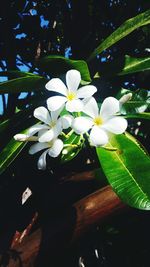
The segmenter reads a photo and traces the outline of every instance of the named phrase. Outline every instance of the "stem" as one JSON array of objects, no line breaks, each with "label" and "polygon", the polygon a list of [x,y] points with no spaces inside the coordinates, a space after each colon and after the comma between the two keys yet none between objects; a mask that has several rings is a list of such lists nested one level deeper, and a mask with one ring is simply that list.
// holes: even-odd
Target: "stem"
[{"label": "stem", "polygon": [[71,130],[68,134],[66,134],[63,132],[61,133],[63,137],[64,136],[65,138],[69,138],[74,131],[75,130]]},{"label": "stem", "polygon": [[72,135],[70,134],[73,134],[74,130],[73,129],[71,130],[70,131],[67,135],[67,139],[68,138]]},{"label": "stem", "polygon": [[66,144],[65,143],[64,148],[67,147],[73,147],[77,148],[79,146],[76,144]]},{"label": "stem", "polygon": [[87,132],[85,133],[88,138],[90,137],[89,133]]},{"label": "stem", "polygon": [[67,138],[67,135],[63,132],[61,132],[61,135],[66,138]]},{"label": "stem", "polygon": [[111,151],[114,151],[119,150],[115,147],[103,146],[100,148]]}]

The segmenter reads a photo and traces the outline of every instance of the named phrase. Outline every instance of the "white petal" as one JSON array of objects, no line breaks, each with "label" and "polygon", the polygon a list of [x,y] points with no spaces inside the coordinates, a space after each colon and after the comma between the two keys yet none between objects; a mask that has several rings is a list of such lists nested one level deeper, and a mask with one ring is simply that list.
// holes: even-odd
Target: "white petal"
[{"label": "white petal", "polygon": [[92,96],[97,90],[98,89],[94,86],[92,85],[88,85],[83,87],[82,87],[77,90],[77,97],[80,98],[87,98]]},{"label": "white petal", "polygon": [[47,150],[41,154],[40,158],[39,156],[38,164],[37,165],[39,170],[45,170],[46,168],[46,156],[49,150],[50,149]]},{"label": "white petal", "polygon": [[127,126],[127,120],[122,117],[114,117],[110,119],[105,123],[104,124],[102,127],[102,128],[106,129],[106,130],[111,132],[115,134],[120,134],[124,132],[126,130]]},{"label": "white petal", "polygon": [[60,93],[61,94],[66,96],[67,94],[67,89],[64,83],[58,78],[54,78],[50,80],[45,86],[47,90]]},{"label": "white petal", "polygon": [[30,128],[29,127],[28,134],[30,136],[32,136],[41,130],[48,129],[49,129],[49,126],[45,124],[37,124],[35,125]]},{"label": "white petal", "polygon": [[48,129],[44,129],[41,129],[38,133],[38,142],[39,140],[39,139],[42,135],[48,131],[48,130],[49,128],[50,130],[50,127],[48,127]]},{"label": "white petal", "polygon": [[105,121],[107,119],[119,111],[120,107],[119,101],[115,98],[113,97],[109,97],[107,98],[103,101],[103,102],[101,106],[100,115]]},{"label": "white petal", "polygon": [[64,107],[64,104],[67,100],[67,98],[62,96],[54,96],[47,99],[47,105],[49,110],[51,111],[55,111],[59,109]]},{"label": "white petal", "polygon": [[94,126],[91,131],[90,134],[90,139],[91,145],[96,146],[102,146],[108,143],[108,137],[105,131],[101,129],[97,126]]},{"label": "white petal", "polygon": [[69,70],[66,74],[66,83],[69,90],[70,91],[75,92],[79,86],[81,80],[81,76],[79,71],[75,70]]},{"label": "white petal", "polygon": [[62,130],[61,121],[57,121],[56,125],[48,131],[47,131],[43,134],[40,136],[39,141],[40,142],[49,142],[53,139],[57,137],[61,132]]},{"label": "white petal", "polygon": [[49,112],[45,107],[42,106],[37,108],[34,110],[34,117],[47,124],[49,124],[51,120]]},{"label": "white petal", "polygon": [[83,110],[84,105],[82,101],[78,99],[74,100],[72,100],[67,102],[66,105],[66,110],[70,112],[79,112]]},{"label": "white petal", "polygon": [[94,97],[91,97],[86,103],[84,106],[83,111],[85,113],[91,117],[94,118],[98,116],[99,112],[98,106],[96,101]]},{"label": "white petal", "polygon": [[57,136],[56,134],[55,136],[54,128],[50,129],[49,131],[47,131],[40,135],[39,142],[44,143],[42,142],[46,143],[44,142],[49,142]]},{"label": "white petal", "polygon": [[72,127],[74,131],[78,134],[82,134],[86,132],[92,127],[93,123],[93,122],[90,118],[86,117],[81,117],[83,116],[76,118],[75,118],[72,124]]},{"label": "white petal", "polygon": [[69,128],[70,127],[71,127],[73,120],[73,116],[71,115],[65,115],[61,117],[62,128],[65,129]]},{"label": "white petal", "polygon": [[47,143],[38,143],[40,142],[36,143],[30,147],[29,151],[29,155],[30,153],[31,155],[36,153],[44,149],[49,147],[49,144]]},{"label": "white petal", "polygon": [[54,111],[51,111],[51,118],[53,122],[55,122],[63,109],[64,106],[61,106],[60,108]]},{"label": "white petal", "polygon": [[53,157],[57,157],[61,152],[63,148],[63,144],[62,140],[58,139],[56,139],[53,144],[51,148],[50,148],[48,153],[49,155],[49,156]]}]

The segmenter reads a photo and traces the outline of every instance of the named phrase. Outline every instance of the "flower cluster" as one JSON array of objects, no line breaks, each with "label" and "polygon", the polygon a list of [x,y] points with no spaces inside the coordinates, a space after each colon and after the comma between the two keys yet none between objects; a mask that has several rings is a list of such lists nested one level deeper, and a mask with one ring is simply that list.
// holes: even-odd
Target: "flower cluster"
[{"label": "flower cluster", "polygon": [[51,79],[46,85],[46,89],[58,94],[47,99],[47,109],[43,106],[39,107],[34,110],[34,117],[38,119],[40,123],[33,126],[29,129],[27,134],[18,134],[14,136],[15,140],[20,141],[32,141],[36,143],[31,146],[29,150],[29,154],[34,154],[40,151],[44,150],[44,151],[39,158],[38,163],[38,169],[46,169],[46,158],[47,154],[52,157],[56,157],[59,156],[64,146],[62,137],[64,133],[63,131],[70,128],[77,134],[82,135],[86,133],[89,139],[90,145],[97,147],[98,146],[105,146],[109,140],[109,133],[120,134],[126,130],[127,126],[127,121],[123,117],[119,116],[120,106],[121,103],[115,97],[108,97],[103,101],[100,110],[97,103],[93,96],[97,89],[94,85],[88,85],[78,88],[81,81],[81,76],[79,71],[75,70],[71,70],[66,73],[66,85],[58,78]]}]

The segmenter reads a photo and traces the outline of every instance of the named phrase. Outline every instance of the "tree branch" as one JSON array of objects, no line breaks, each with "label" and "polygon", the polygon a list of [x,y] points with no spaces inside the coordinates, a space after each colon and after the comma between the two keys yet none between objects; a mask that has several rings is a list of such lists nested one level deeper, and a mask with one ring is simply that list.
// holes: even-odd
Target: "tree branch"
[{"label": "tree branch", "polygon": [[[56,259],[58,256],[58,251],[60,250],[62,255],[68,249],[72,246],[85,234],[90,230],[93,226],[101,224],[105,220],[114,214],[120,211],[125,210],[126,206],[122,203],[118,197],[112,190],[110,186],[107,186],[102,189],[98,190],[92,194],[84,198],[76,203],[69,209],[63,212],[54,218],[51,218],[45,223],[37,230],[29,236],[25,238],[21,244],[17,244],[12,248],[19,252],[21,252],[21,256],[23,267],[34,266],[35,260],[39,263],[42,257],[42,262],[45,266],[44,260],[47,256],[46,255],[52,259]],[[9,267],[16,266],[18,265],[9,265]]]}]

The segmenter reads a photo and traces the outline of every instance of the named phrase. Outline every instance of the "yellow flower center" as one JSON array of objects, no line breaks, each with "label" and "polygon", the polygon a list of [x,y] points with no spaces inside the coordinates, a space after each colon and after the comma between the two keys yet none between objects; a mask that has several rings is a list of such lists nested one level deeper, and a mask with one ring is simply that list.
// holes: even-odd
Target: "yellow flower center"
[{"label": "yellow flower center", "polygon": [[100,117],[96,117],[94,120],[94,124],[98,126],[102,125],[103,123],[103,119]]},{"label": "yellow flower center", "polygon": [[57,124],[55,123],[57,122],[53,121],[50,123],[50,127],[52,128]]},{"label": "yellow flower center", "polygon": [[76,98],[76,94],[73,92],[69,92],[67,96],[67,99],[70,101],[74,100]]}]

